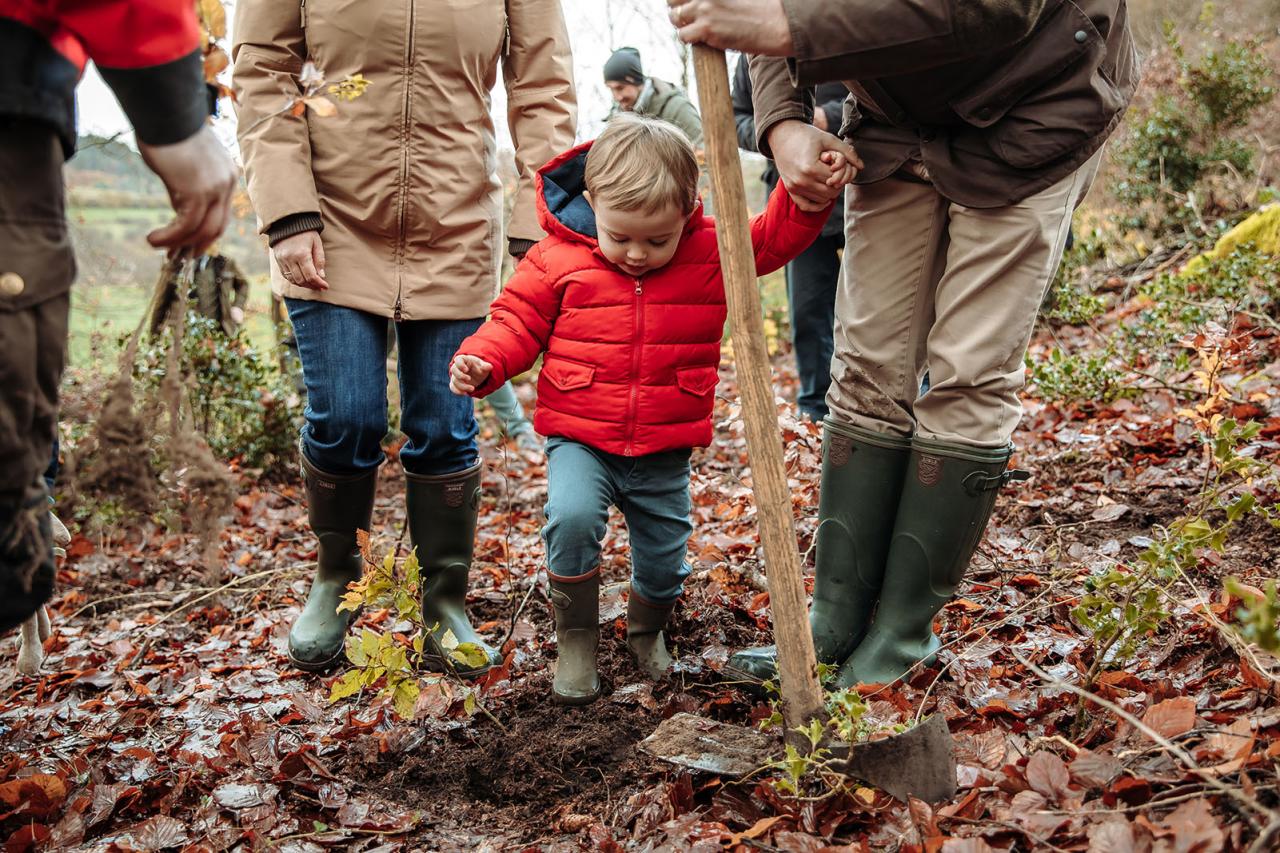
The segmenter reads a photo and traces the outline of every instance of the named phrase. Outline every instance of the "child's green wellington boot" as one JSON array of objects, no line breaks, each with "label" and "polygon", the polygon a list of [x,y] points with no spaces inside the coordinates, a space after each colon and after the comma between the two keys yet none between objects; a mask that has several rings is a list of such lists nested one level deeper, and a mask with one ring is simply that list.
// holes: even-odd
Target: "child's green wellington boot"
[{"label": "child's green wellington boot", "polygon": [[675,600],[662,604],[654,603],[642,598],[632,585],[628,597],[626,642],[641,669],[654,680],[664,678],[674,661],[666,648],[664,629],[675,606]]},{"label": "child's green wellington boot", "polygon": [[548,573],[550,582],[550,596],[554,612],[558,654],[553,681],[553,702],[564,705],[583,705],[596,701],[601,691],[596,659],[599,641],[599,612],[600,570],[598,566],[588,574],[575,577],[561,577]]}]

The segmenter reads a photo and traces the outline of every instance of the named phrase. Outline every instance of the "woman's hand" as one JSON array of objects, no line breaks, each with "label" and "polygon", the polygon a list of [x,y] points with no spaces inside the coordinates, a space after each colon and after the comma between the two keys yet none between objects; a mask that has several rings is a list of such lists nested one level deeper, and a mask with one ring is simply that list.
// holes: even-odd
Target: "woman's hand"
[{"label": "woman's hand", "polygon": [[272,247],[273,254],[284,278],[293,285],[320,291],[329,289],[324,277],[325,258],[320,233],[316,231],[308,231],[282,239]]},{"label": "woman's hand", "polygon": [[450,368],[450,389],[453,393],[463,396],[468,396],[484,383],[492,371],[492,365],[479,357],[468,355],[457,355]]},{"label": "woman's hand", "polygon": [[823,155],[829,153],[841,155],[840,169],[851,168],[856,173],[863,165],[855,150],[842,140],[798,119],[783,120],[769,129],[767,141],[782,180],[797,206],[806,212],[817,212],[824,209],[839,196],[846,182],[842,182],[845,174],[833,163],[824,161]]}]

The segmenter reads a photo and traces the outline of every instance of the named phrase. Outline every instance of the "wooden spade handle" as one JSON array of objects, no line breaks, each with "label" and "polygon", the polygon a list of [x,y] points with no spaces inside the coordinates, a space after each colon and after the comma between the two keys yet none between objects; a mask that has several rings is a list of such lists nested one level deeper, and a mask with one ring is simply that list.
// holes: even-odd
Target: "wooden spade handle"
[{"label": "wooden spade handle", "polygon": [[694,64],[717,227],[718,244],[730,316],[733,347],[772,612],[784,720],[788,730],[801,726],[822,713],[823,702],[807,613],[790,493],[784,468],[781,435],[778,424],[753,251],[748,228],[746,196],[741,172],[725,52],[696,44],[694,48]]}]

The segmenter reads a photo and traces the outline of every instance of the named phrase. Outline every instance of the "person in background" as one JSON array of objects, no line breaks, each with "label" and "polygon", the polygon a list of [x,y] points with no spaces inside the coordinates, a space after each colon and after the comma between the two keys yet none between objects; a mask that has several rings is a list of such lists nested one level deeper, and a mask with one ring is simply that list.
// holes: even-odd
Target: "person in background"
[{"label": "person in background", "polygon": [[88,60],[92,58],[132,125],[143,161],[165,184],[176,218],[148,235],[148,242],[173,254],[202,253],[227,227],[236,180],[236,167],[208,126],[208,105],[194,5],[188,0],[100,0],[90,3],[37,3],[26,0],[0,0],[0,247],[0,340],[5,344],[0,366],[0,619],[0,632],[27,621],[52,595],[54,579],[54,530],[44,475],[53,456],[59,384],[64,364],[68,329],[69,293],[75,274],[75,260],[66,225],[62,167],[77,145],[75,89]]},{"label": "person in background", "polygon": [[[793,347],[799,381],[797,405],[802,415],[820,425],[828,412],[826,396],[830,384],[835,302],[840,271],[840,255],[844,245],[844,219],[842,205],[836,203],[819,237],[813,244],[785,267],[785,273]],[[732,99],[739,147],[758,153],[748,58],[742,55],[736,64],[732,84]],[[814,126],[821,130],[835,132],[839,127],[847,90],[841,83],[822,83],[816,89]],[[770,159],[761,176],[770,195],[778,181],[778,170]]]},{"label": "person in background", "polygon": [[[272,286],[284,299],[298,344],[308,398],[300,441],[310,525],[317,541],[317,564],[307,601],[289,632],[288,657],[300,670],[323,671],[341,660],[351,614],[334,612],[348,584],[363,572],[355,534],[370,527],[387,420],[388,321],[397,339],[403,445],[398,458],[406,479],[407,525],[421,568],[428,662],[441,669],[448,665],[447,637],[484,651],[484,662],[461,669],[462,676],[481,675],[498,657],[476,632],[465,610],[482,482],[473,402],[448,393],[448,361],[459,344],[481,325],[498,286],[503,251],[518,256],[545,234],[536,222],[534,170],[573,142],[577,114],[569,42],[559,0],[478,0],[462,7],[421,0],[371,0],[350,4],[239,0],[233,42],[233,84],[237,93],[238,131],[251,201],[270,246]],[[370,85],[360,97],[342,103],[336,116],[279,114],[282,92],[301,94],[299,78],[308,62],[334,81],[359,73]],[[501,71],[507,92],[508,122],[515,149],[517,193],[503,246],[503,189],[496,173],[497,145],[489,95]]]},{"label": "person in background", "polygon": [[249,281],[233,259],[220,253],[210,251],[196,259],[193,274],[192,296],[195,308],[199,314],[217,322],[228,337],[234,336],[246,320],[245,310],[249,296]]},{"label": "person in background", "polygon": [[614,100],[611,116],[620,112],[633,112],[638,115],[661,119],[674,125],[684,132],[696,149],[701,149],[703,138],[701,118],[685,92],[673,84],[644,74],[640,53],[634,47],[623,47],[614,52],[604,66],[604,78]]},{"label": "person in background", "polygon": [[507,381],[483,400],[493,411],[501,426],[503,434],[509,439],[513,441],[522,453],[540,456],[543,452],[543,444],[525,413],[511,381]]}]

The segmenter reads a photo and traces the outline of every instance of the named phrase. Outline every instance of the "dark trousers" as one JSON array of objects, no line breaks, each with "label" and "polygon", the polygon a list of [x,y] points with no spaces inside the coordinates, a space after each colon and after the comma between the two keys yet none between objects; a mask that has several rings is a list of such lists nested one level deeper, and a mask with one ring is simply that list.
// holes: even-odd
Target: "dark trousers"
[{"label": "dark trousers", "polygon": [[52,128],[33,122],[0,119],[0,244],[0,632],[25,621],[52,593],[54,568],[46,486],[42,475],[49,465],[55,433],[58,388],[64,364],[68,325],[69,291],[75,268],[65,221],[61,147]]},{"label": "dark trousers", "polygon": [[820,236],[808,249],[786,266],[786,275],[793,344],[800,384],[797,402],[800,411],[819,423],[827,414],[826,396],[831,379],[831,362],[833,354],[834,309],[840,266],[839,250],[843,247],[843,236],[837,234]]}]

